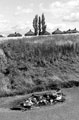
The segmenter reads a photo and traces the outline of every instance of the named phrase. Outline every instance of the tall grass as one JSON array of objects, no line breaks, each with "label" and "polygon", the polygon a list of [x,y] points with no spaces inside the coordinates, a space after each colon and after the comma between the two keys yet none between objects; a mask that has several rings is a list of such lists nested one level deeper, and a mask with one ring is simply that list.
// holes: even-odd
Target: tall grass
[{"label": "tall grass", "polygon": [[[51,78],[51,83],[48,78],[48,77],[52,75],[55,74],[55,68],[57,64],[58,69],[61,71],[61,69],[60,60],[67,61],[71,61],[71,59],[78,57],[79,57],[79,43],[77,42],[71,42],[73,43],[66,42],[62,44],[56,43],[58,42],[54,42],[51,40],[49,40],[45,42],[41,43],[37,42],[38,43],[28,42],[28,43],[24,40],[18,40],[16,41],[12,40],[4,43],[0,44],[0,49],[4,49],[3,50],[6,56],[7,60],[7,64],[4,71],[1,70],[2,73],[9,78],[9,82],[10,82],[9,88],[15,93],[18,94],[43,90],[49,89],[53,89],[58,87],[58,83],[54,82]],[[69,83],[65,82],[62,82],[60,86],[65,87],[69,86],[73,86],[73,83],[74,82]],[[48,70],[49,68],[49,71],[52,66],[52,71],[49,72]],[[64,67],[62,67],[62,71],[64,71]],[[79,86],[76,82],[75,84],[77,87],[77,85]],[[45,76],[45,72],[47,71],[47,73]],[[45,78],[44,80],[42,79]],[[67,65],[66,67],[68,67]],[[52,73],[53,70],[53,74]],[[71,83],[72,85],[70,85]],[[61,73],[62,75],[62,72]],[[17,92],[18,91],[20,92]]]},{"label": "tall grass", "polygon": [[15,41],[11,40],[13,41],[9,41],[0,45],[0,48],[3,49],[5,54],[6,54],[7,58],[13,59],[16,60],[21,60],[19,59],[26,60],[31,59],[33,60],[40,59],[44,58],[47,59],[51,57],[51,58],[55,58],[56,59],[61,57],[64,56],[78,55],[79,51],[79,43],[74,43],[70,44],[69,42],[67,43],[66,41],[66,44],[61,44],[61,45],[54,43],[51,41],[49,43],[49,41],[45,43],[45,42],[41,44],[42,43],[33,44],[35,43],[28,43],[24,41],[20,40]]}]

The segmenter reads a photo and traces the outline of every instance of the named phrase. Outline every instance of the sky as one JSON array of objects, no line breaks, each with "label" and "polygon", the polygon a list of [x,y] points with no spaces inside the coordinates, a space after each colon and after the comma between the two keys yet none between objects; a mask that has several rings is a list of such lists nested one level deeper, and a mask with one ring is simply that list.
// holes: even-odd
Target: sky
[{"label": "sky", "polygon": [[47,30],[51,32],[58,28],[61,30],[66,30],[70,28],[71,29],[77,28],[79,31],[79,0],[0,0],[0,33],[3,34],[7,34],[15,32],[19,32],[23,34],[27,32],[30,28],[31,29],[33,30],[32,23],[34,17],[37,13],[40,17],[43,12],[45,15],[46,20]]}]

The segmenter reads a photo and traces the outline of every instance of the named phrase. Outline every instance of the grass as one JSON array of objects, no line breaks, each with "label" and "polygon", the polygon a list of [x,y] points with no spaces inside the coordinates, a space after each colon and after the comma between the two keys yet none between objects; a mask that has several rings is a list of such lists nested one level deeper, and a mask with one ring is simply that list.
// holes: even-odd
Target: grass
[{"label": "grass", "polygon": [[66,88],[75,86],[79,86],[79,45],[78,38],[79,40],[79,35],[58,35],[54,36],[44,36],[29,38],[25,38],[14,40],[8,40],[0,44],[0,79],[1,77],[0,86],[0,96],[9,96],[13,95],[31,93],[37,91],[42,91],[52,89],[60,88],[64,87]]}]

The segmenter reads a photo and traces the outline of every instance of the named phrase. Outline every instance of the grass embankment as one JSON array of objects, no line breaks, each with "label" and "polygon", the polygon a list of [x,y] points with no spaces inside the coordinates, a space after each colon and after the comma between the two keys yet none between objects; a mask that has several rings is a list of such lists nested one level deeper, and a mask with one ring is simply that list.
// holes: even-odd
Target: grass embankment
[{"label": "grass embankment", "polygon": [[58,36],[40,37],[30,38],[26,39],[10,40],[0,44],[0,96],[5,96],[11,95],[22,94],[39,91],[45,90],[54,89],[58,87],[68,87],[79,86],[79,43],[78,41],[79,37],[78,35],[74,36],[76,35],[63,36],[57,35]]}]

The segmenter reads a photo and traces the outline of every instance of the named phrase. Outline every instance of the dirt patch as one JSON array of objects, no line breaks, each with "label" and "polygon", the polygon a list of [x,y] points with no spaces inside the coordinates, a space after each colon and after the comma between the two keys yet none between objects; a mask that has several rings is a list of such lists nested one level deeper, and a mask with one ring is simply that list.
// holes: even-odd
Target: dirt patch
[{"label": "dirt patch", "polygon": [[35,109],[30,111],[22,112],[14,112],[16,111],[10,112],[6,112],[8,111],[4,112],[0,112],[0,119],[5,120],[10,120],[8,119],[15,120],[13,119],[18,120],[29,120],[27,119],[32,120],[52,120],[50,119],[59,120],[79,120],[79,88],[73,88],[69,89],[65,89],[62,91],[66,94],[67,98],[66,102],[62,104],[59,104],[55,106],[52,106],[39,109]]}]

